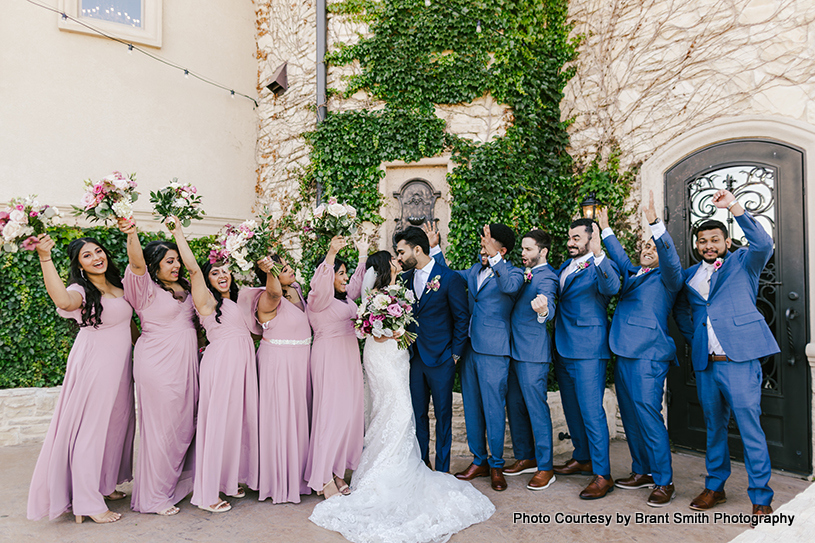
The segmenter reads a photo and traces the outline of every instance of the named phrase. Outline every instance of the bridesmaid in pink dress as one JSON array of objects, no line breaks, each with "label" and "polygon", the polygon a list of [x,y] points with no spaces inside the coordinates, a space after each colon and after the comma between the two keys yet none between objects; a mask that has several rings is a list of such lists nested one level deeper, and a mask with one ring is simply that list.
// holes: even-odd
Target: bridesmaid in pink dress
[{"label": "bridesmaid in pink dress", "polygon": [[190,493],[193,487],[194,449],[191,445],[195,431],[195,418],[198,395],[198,366],[197,335],[194,323],[194,310],[188,282],[183,278],[183,266],[175,243],[160,241],[151,242],[142,250],[133,219],[120,219],[119,228],[127,234],[127,248],[130,263],[125,272],[124,283],[125,296],[136,311],[141,323],[142,333],[136,344],[133,357],[133,373],[139,405],[138,416],[140,443],[136,464],[131,506],[134,511],[169,516],[180,512],[175,505]]},{"label": "bridesmaid in pink dress", "polygon": [[[259,501],[271,497],[273,503],[301,503],[300,495],[312,492],[305,479],[309,439],[309,407],[311,396],[309,361],[311,338],[311,329],[306,312],[305,302],[296,283],[293,268],[275,254],[261,261],[255,272],[266,288],[252,289],[257,318],[262,330],[262,339],[257,354],[260,388],[260,478]],[[273,262],[283,267],[278,277],[270,272]]]},{"label": "bridesmaid in pink dress", "polygon": [[55,242],[43,233],[36,248],[41,264],[46,288],[60,315],[78,321],[80,329],[68,358],[65,376],[53,418],[34,471],[29,492],[27,515],[33,521],[48,516],[53,519],[71,509],[80,523],[85,515],[98,523],[116,522],[121,514],[108,510],[105,500],[125,499],[125,494],[116,490],[116,484],[131,480],[135,422],[131,354],[131,322],[133,310],[126,300],[119,272],[107,251],[94,238],[81,238],[70,243],[68,250],[70,261],[69,285],[66,289],[52,261],[51,252]]},{"label": "bridesmaid in pink dress", "polygon": [[208,344],[200,364],[199,381],[200,386],[195,445],[196,459],[192,504],[210,512],[227,512],[232,506],[220,497],[220,492],[238,498],[244,497],[245,491],[238,486],[243,484],[254,490],[258,490],[258,381],[254,344],[249,330],[256,326],[252,305],[252,292],[244,288],[240,294],[227,265],[207,262],[200,268],[184,236],[179,220],[175,219],[176,228],[173,232],[182,260],[186,263],[190,276],[193,303],[207,334]]},{"label": "bridesmaid in pink dress", "polygon": [[332,239],[325,261],[319,264],[312,279],[307,307],[308,317],[314,332],[311,360],[313,395],[312,433],[305,472],[309,487],[329,497],[339,492],[346,494],[350,491],[343,477],[346,469],[355,470],[359,462],[363,444],[364,420],[363,380],[359,348],[352,321],[355,317],[357,308],[353,301],[361,292],[368,247],[365,241],[357,242],[361,260],[349,282],[346,265],[336,254],[347,244],[341,236]]}]

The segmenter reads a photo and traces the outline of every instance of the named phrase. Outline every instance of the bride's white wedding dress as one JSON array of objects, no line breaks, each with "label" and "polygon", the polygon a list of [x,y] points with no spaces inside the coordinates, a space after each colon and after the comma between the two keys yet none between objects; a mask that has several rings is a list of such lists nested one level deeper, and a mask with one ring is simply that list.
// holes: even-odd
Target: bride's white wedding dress
[{"label": "bride's white wedding dress", "polygon": [[365,345],[363,359],[372,402],[370,423],[364,438],[364,447],[358,469],[353,474],[350,496],[336,495],[317,505],[309,519],[318,525],[340,533],[353,543],[418,543],[447,541],[453,533],[488,519],[495,511],[494,504],[468,482],[461,481],[449,474],[431,471],[422,461],[415,433],[415,425],[409,389],[409,356],[407,350],[399,350],[395,340],[379,343],[369,337]]}]

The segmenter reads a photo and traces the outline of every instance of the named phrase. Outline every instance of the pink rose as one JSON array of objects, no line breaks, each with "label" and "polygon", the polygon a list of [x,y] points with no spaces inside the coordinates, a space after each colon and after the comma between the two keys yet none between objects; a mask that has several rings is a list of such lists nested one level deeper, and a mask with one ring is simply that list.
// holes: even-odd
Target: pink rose
[{"label": "pink rose", "polygon": [[373,322],[380,321],[384,321],[386,317],[385,315],[372,315],[371,317],[371,321]]},{"label": "pink rose", "polygon": [[1,212],[0,213],[0,221],[4,223],[8,221],[9,220],[9,216],[8,212],[3,211]]},{"label": "pink rose", "polygon": [[388,314],[394,317],[398,317],[402,315],[403,311],[400,305],[396,303],[395,303],[388,306],[387,309]]},{"label": "pink rose", "polygon": [[39,241],[37,237],[33,236],[30,236],[21,243],[21,247],[25,250],[31,251],[35,250],[36,245],[38,245]]}]

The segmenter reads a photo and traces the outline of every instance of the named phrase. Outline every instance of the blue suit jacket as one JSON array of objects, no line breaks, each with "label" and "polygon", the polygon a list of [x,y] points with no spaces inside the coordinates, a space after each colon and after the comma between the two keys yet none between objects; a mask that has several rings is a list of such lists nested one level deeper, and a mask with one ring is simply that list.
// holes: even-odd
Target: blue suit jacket
[{"label": "blue suit jacket", "polygon": [[764,318],[756,307],[759,275],[773,254],[773,240],[747,212],[736,218],[749,243],[748,249],[743,247],[726,255],[720,268],[711,274],[709,297],[706,301],[689,283],[698,270],[701,262],[685,270],[685,284],[675,304],[675,317],[680,330],[691,344],[693,368],[697,371],[703,371],[707,368],[709,349],[708,344],[707,321],[709,317],[717,338],[729,359],[739,362],[762,358],[779,352],[779,347]]},{"label": "blue suit jacket", "polygon": [[[555,326],[555,344],[558,354],[564,358],[581,359],[607,359],[611,357],[608,342],[608,325],[607,306],[611,297],[619,291],[620,283],[618,270],[610,258],[605,257],[598,267],[594,262],[594,255],[587,260],[588,266],[573,273],[566,278],[564,287],[559,289],[559,308],[556,315]],[[568,259],[557,272],[558,278],[565,272],[572,260]]]},{"label": "blue suit jacket", "polygon": [[670,235],[666,232],[659,238],[654,240],[659,258],[659,267],[635,278],[641,267],[632,264],[615,235],[603,240],[609,256],[622,272],[622,285],[619,299],[612,321],[609,336],[609,344],[612,352],[627,358],[677,362],[675,344],[668,331],[668,318],[677,295],[684,285],[683,268]]},{"label": "blue suit jacket", "polygon": [[[492,274],[482,283],[481,289],[477,289],[477,277],[482,268],[480,263],[475,264],[468,270],[457,271],[467,282],[470,314],[469,334],[472,348],[475,353],[498,356],[510,356],[510,317],[517,293],[523,285],[523,271],[502,259],[492,270]],[[438,261],[443,260],[443,255],[438,254],[433,257]]]},{"label": "blue suit jacket", "polygon": [[[451,359],[452,355],[462,356],[468,339],[469,314],[466,299],[466,286],[464,280],[456,273],[440,262],[435,261],[428,282],[439,276],[439,290],[426,289],[413,305],[413,314],[417,321],[409,326],[408,330],[417,334],[417,338],[412,348],[417,349],[422,361],[429,366],[437,366]],[[408,288],[413,289],[414,275],[415,269],[401,274]]]},{"label": "blue suit jacket", "polygon": [[[522,285],[511,314],[511,358],[517,361],[539,363],[551,363],[552,355],[551,339],[546,324],[554,319],[556,308],[555,298],[558,285],[558,279],[551,265],[547,264],[534,270],[531,281]],[[531,301],[539,294],[545,295],[548,300],[548,313],[545,323],[538,322],[538,316],[531,306]]]}]

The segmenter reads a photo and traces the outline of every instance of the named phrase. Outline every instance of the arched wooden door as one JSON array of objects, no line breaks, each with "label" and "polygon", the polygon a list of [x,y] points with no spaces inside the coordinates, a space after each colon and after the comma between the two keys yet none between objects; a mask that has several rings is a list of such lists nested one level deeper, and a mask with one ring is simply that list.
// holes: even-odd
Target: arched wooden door
[{"label": "arched wooden door", "polygon": [[[779,142],[752,139],[725,142],[706,148],[687,157],[665,173],[666,224],[685,267],[692,265],[700,259],[695,251],[692,228],[711,217],[725,223],[735,244],[747,244],[742,232],[728,212],[717,209],[711,202],[712,195],[721,188],[728,188],[774,239],[775,251],[760,278],[757,304],[781,348],[781,353],[761,360],[763,372],[761,421],[767,438],[773,468],[803,473],[811,472],[811,404],[808,365],[804,350],[808,340],[806,245],[806,221],[804,201],[804,152]],[[670,370],[668,380],[668,421],[670,438],[675,446],[702,451],[706,448],[706,432],[689,355],[689,346],[673,326],[672,334],[677,344],[680,367]],[[728,448],[732,457],[743,460],[743,449],[735,421],[731,416]]]}]

